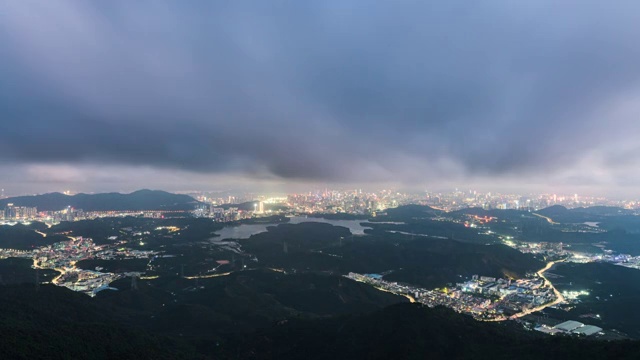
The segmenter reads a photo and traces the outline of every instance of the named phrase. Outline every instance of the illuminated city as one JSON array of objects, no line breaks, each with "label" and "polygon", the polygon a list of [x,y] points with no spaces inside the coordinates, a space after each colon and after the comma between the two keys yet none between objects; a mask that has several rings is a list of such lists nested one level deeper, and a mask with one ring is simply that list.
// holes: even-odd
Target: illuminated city
[{"label": "illuminated city", "polygon": [[640,360],[640,82],[640,1],[364,1],[360,0],[262,1],[0,0],[0,359],[391,360],[541,359]]}]

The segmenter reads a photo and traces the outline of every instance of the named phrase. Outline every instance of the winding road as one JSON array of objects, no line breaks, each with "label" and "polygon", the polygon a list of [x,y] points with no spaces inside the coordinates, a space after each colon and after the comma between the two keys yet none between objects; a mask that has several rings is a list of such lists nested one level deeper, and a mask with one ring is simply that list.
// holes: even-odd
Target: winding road
[{"label": "winding road", "polygon": [[537,272],[537,275],[541,277],[544,280],[545,284],[552,288],[556,297],[556,300],[546,303],[534,308],[526,310],[520,313],[512,315],[509,319],[514,319],[519,318],[525,316],[534,312],[540,311],[548,307],[564,302],[565,300],[563,296],[544,275],[545,272],[553,267],[557,263],[565,261],[565,259],[561,260],[548,262],[545,267]]}]

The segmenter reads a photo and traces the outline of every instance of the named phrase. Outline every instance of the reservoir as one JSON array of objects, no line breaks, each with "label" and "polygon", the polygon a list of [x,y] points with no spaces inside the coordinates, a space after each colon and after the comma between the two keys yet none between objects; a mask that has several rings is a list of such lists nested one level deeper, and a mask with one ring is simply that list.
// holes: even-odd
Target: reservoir
[{"label": "reservoir", "polygon": [[[238,226],[228,226],[219,231],[215,232],[219,237],[213,238],[217,241],[225,239],[245,239],[253,235],[267,231],[267,226],[277,226],[278,224],[273,223],[271,224],[245,224]],[[369,223],[365,220],[330,220],[322,218],[310,218],[302,216],[290,217],[289,224],[297,224],[305,222],[314,222],[327,223],[336,226],[340,226],[348,228],[353,235],[364,235],[364,230],[371,227],[362,226],[361,223]]]}]

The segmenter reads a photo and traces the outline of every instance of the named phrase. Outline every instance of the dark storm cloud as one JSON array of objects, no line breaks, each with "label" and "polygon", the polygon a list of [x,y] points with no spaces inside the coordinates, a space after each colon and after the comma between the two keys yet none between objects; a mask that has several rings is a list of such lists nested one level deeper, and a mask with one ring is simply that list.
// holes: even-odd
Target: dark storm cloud
[{"label": "dark storm cloud", "polygon": [[373,2],[340,0],[336,1],[112,1],[6,2],[0,6],[0,116],[0,161],[7,163],[62,163],[144,165],[206,173],[237,173],[268,177],[339,182],[396,180],[414,182],[434,177],[551,174],[583,160],[592,151],[607,153],[612,145],[632,143],[639,127],[634,116],[612,109],[625,98],[636,98],[640,77],[640,48],[637,44],[640,5],[621,1],[614,6],[592,1],[560,2],[440,2],[406,1]]}]

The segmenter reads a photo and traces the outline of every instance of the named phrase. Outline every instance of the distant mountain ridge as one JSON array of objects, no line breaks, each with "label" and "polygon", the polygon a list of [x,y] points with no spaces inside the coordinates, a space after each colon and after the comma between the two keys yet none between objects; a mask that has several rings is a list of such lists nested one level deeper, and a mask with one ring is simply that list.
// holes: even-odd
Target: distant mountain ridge
[{"label": "distant mountain ridge", "polygon": [[564,215],[570,213],[579,213],[584,214],[605,216],[620,215],[632,215],[634,211],[618,207],[608,206],[576,207],[578,208],[567,208],[561,205],[555,205],[536,211],[539,213],[546,216],[555,215]]},{"label": "distant mountain ridge", "polygon": [[86,211],[107,211],[111,210],[118,211],[163,210],[190,210],[194,208],[198,201],[187,195],[175,194],[163,191],[145,189],[126,194],[114,193],[86,194],[82,193],[70,196],[59,193],[51,193],[39,195],[14,197],[0,200],[0,208],[5,208],[7,204],[12,203],[16,206],[37,207],[39,211],[54,211],[61,210],[69,206]]},{"label": "distant mountain ridge", "polygon": [[635,211],[618,207],[603,206],[583,207],[573,208],[569,209],[560,205],[555,205],[537,211],[538,214],[552,218],[555,222],[568,223],[599,222],[613,218],[620,218],[626,216],[633,217]]}]

